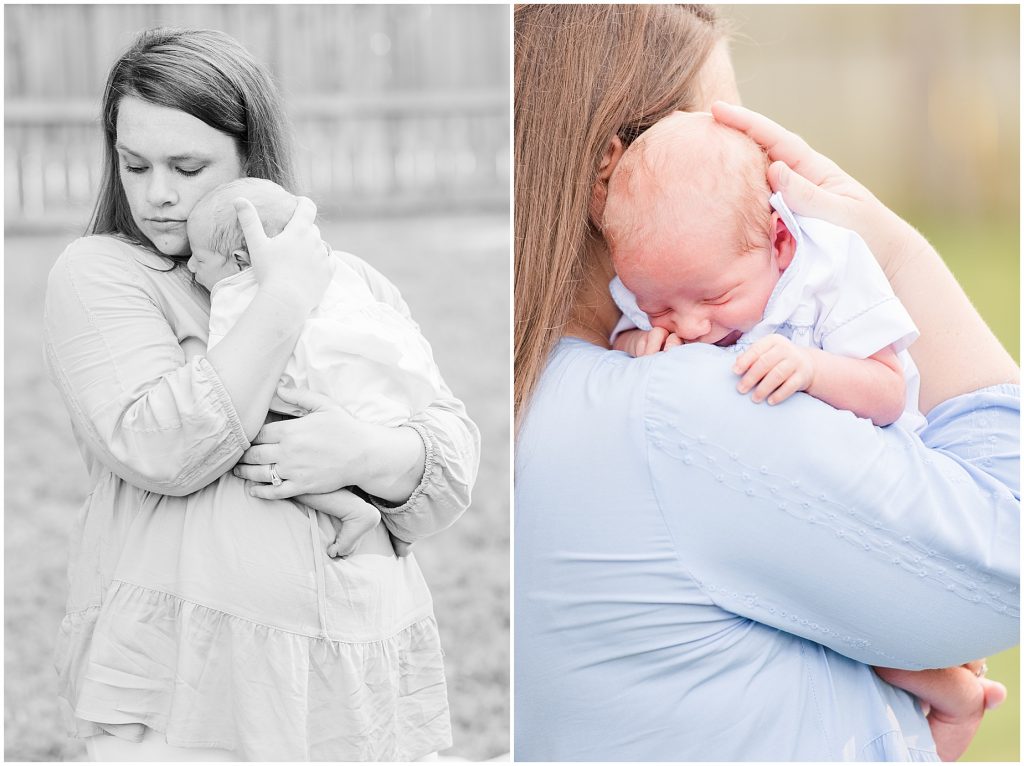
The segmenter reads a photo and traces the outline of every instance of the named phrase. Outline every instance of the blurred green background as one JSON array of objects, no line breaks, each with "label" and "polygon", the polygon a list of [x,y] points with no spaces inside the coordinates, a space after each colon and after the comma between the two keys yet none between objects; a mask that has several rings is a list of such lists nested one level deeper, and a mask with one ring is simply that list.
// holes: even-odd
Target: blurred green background
[{"label": "blurred green background", "polygon": [[[946,261],[984,317],[1019,364],[1020,324],[1020,122],[1019,5],[788,5],[723,5],[718,8],[731,30],[733,59],[744,104],[773,118],[831,158],[926,235]],[[986,717],[976,738],[962,760],[1020,762],[1020,648],[989,658],[990,676],[1009,686],[1009,701]]]}]

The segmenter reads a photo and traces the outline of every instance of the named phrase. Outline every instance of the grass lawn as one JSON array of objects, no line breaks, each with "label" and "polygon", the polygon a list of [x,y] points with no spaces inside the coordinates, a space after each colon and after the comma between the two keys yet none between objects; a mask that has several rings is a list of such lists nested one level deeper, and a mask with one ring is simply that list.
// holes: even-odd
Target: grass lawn
[{"label": "grass lawn", "polygon": [[[455,218],[395,219],[357,224],[322,225],[323,236],[335,247],[359,254],[397,283],[431,344],[445,379],[482,430],[482,462],[471,508],[454,527],[417,545],[415,551],[433,594],[443,644],[454,730],[454,746],[447,754],[476,760],[493,757],[509,751],[509,419],[510,415],[509,236],[507,216],[499,214]],[[41,346],[41,311],[46,275],[59,253],[75,234],[57,232],[47,236],[5,238],[6,363],[5,452],[5,759],[10,760],[83,760],[83,744],[67,738],[58,713],[52,652],[66,597],[65,573],[70,525],[88,490],[84,467],[74,444],[63,404],[44,372]]]}]

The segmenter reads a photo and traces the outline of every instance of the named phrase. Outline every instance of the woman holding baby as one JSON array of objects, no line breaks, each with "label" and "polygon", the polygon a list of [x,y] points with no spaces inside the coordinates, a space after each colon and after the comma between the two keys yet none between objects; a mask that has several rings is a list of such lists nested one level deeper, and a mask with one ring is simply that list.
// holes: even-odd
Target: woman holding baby
[{"label": "woman holding baby", "polygon": [[[251,204],[237,208],[258,287],[250,304],[216,347],[207,350],[210,296],[185,267],[190,252],[185,223],[195,202],[222,183],[250,175],[295,188],[284,113],[271,78],[236,41],[219,32],[161,29],[141,34],[111,70],[103,97],[104,177],[88,236],[70,244],[51,271],[46,298],[46,351],[51,374],[65,399],[93,487],[76,523],[69,568],[70,592],[57,652],[60,691],[73,735],[85,738],[93,760],[416,760],[451,744],[441,650],[429,592],[413,557],[396,557],[393,548],[445,528],[466,509],[478,462],[479,436],[461,404],[442,383],[442,394],[400,428],[360,422],[324,397],[294,390],[292,403],[310,414],[266,424],[271,399],[304,322],[329,282],[331,256],[322,246],[311,201],[302,198],[281,234],[268,239]],[[347,560],[325,555],[335,531],[318,509],[326,496],[356,486],[384,518]],[[408,318],[408,309],[392,284],[354,257],[348,262],[377,299]]]},{"label": "woman holding baby", "polygon": [[[520,760],[933,760],[959,757],[985,712],[1006,694],[976,659],[1016,644],[1018,634],[1019,372],[928,243],[839,168],[781,127],[740,106],[726,43],[713,11],[701,6],[523,6],[516,8],[515,139],[516,683],[516,757]],[[767,181],[793,212],[853,230],[863,238],[921,335],[910,351],[922,379],[918,405],[929,421],[917,435],[897,426],[882,429],[802,393],[773,408],[738,394],[734,351],[706,343],[681,344],[637,359],[610,349],[620,312],[608,291],[616,272],[603,226],[614,171],[634,140],[676,110],[705,112],[763,145],[771,161]]]}]

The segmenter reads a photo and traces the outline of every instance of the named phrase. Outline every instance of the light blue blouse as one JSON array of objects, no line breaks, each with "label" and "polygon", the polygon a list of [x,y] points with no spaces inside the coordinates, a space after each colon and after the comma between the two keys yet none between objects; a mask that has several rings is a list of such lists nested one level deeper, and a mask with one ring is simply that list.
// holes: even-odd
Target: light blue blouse
[{"label": "light blue blouse", "polygon": [[636,360],[571,338],[559,342],[531,402],[517,442],[515,540],[515,759],[520,760],[937,760],[927,725],[913,697],[881,681],[868,665],[915,668],[951,666],[1016,645],[1019,631],[1019,386],[999,386],[951,400],[934,409],[928,426],[918,436],[896,427],[882,429],[801,393],[773,408],[736,393],[732,350],[696,344]]}]

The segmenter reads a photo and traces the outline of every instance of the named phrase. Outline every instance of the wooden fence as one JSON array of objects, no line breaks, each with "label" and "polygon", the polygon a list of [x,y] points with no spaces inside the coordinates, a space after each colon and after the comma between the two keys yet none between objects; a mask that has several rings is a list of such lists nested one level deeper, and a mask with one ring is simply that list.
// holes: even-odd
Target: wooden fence
[{"label": "wooden fence", "polygon": [[99,102],[108,67],[139,30],[165,24],[220,29],[234,36],[268,67],[282,88],[295,132],[302,189],[324,209],[354,215],[469,208],[507,209],[510,171],[509,134],[509,10],[503,6],[411,6],[25,5],[5,7],[5,222],[9,228],[48,226],[58,222],[85,224],[98,184],[100,168]]}]

